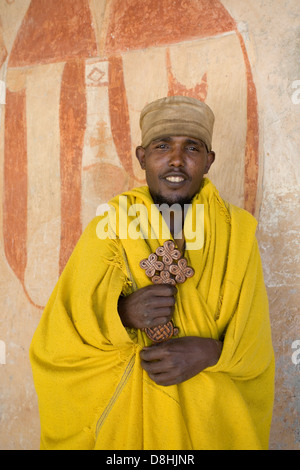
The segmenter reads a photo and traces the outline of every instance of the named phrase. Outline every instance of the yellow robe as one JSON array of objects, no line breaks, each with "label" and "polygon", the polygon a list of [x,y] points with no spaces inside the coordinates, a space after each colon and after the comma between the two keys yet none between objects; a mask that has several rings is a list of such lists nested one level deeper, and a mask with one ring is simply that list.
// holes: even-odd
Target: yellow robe
[{"label": "yellow robe", "polygon": [[[85,230],[55,288],[49,300],[31,344],[30,355],[35,385],[38,396],[41,425],[41,449],[170,450],[224,450],[267,449],[273,404],[274,384],[274,361],[267,301],[260,258],[255,234],[256,221],[249,213],[223,201],[210,181],[205,178],[202,190],[193,200],[193,211],[197,204],[204,204],[204,244],[202,249],[186,251],[185,255],[196,274],[178,287],[174,317],[174,323],[179,329],[179,336],[195,336],[215,338],[225,342],[219,362],[191,379],[178,385],[164,387],[155,384],[141,367],[139,354],[143,346],[151,344],[143,332],[124,328],[118,315],[117,304],[120,293],[126,294],[152,283],[138,264],[166,240],[162,239],[99,239],[97,231],[105,215],[95,218]],[[124,193],[130,204],[142,204],[150,211],[152,201],[147,186]],[[140,227],[145,229],[148,223],[141,214]],[[110,202],[119,212],[118,197]]]}]

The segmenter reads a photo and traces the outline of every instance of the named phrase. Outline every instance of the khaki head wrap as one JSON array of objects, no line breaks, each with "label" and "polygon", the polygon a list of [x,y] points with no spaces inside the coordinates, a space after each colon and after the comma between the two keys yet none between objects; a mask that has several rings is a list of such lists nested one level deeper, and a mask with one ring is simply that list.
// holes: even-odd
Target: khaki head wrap
[{"label": "khaki head wrap", "polygon": [[212,138],[214,122],[215,119],[212,110],[204,103],[196,99],[182,96],[172,96],[157,100],[145,106],[141,113],[140,120],[140,126],[142,133],[142,147],[146,148],[153,140],[163,137],[174,136],[184,136],[197,138],[205,143],[209,151],[211,151],[212,145]]}]

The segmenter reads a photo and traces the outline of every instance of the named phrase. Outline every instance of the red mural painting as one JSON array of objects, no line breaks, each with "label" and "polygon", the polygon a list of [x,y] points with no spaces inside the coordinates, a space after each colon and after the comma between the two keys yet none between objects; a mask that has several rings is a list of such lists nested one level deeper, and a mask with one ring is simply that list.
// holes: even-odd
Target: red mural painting
[{"label": "red mural painting", "polygon": [[177,95],[186,96],[198,99],[198,100],[205,101],[207,96],[208,87],[207,78],[207,73],[204,74],[201,79],[201,82],[196,85],[196,86],[192,88],[188,88],[182,84],[178,81],[173,73],[172,68],[169,49],[167,49],[166,58],[167,69],[168,75],[168,96],[172,96]]},{"label": "red mural painting", "polygon": [[135,49],[143,49],[149,47],[176,44],[187,40],[211,37],[216,35],[235,30],[235,22],[219,0],[196,0],[184,1],[164,0],[143,0],[142,6],[140,0],[114,0],[112,6],[106,44],[106,49],[109,54]]},{"label": "red mural painting", "polygon": [[246,146],[245,159],[244,182],[244,206],[250,213],[254,214],[256,206],[256,201],[258,180],[259,160],[259,131],[258,108],[257,95],[250,64],[245,45],[242,35],[237,30],[236,32],[240,42],[245,63],[247,80],[247,129]]},{"label": "red mural painting", "polygon": [[74,0],[70,1],[54,0],[32,0],[15,41],[9,60],[9,67],[20,67],[44,64],[48,63],[61,62],[74,58],[85,58],[97,56],[97,49],[94,31],[92,27],[92,20],[88,2],[87,0]]},{"label": "red mural painting", "polygon": [[6,99],[4,155],[4,180],[3,225],[4,248],[7,260],[20,281],[24,284],[24,277],[27,260],[27,193],[28,189],[27,184],[27,138],[26,109],[25,90],[13,93],[7,90]]},{"label": "red mural painting", "polygon": [[7,57],[7,50],[4,43],[2,30],[1,19],[0,22],[0,68],[1,68],[5,61]]},{"label": "red mural painting", "polygon": [[60,108],[60,166],[61,188],[61,235],[60,258],[59,264],[60,272],[62,271],[70,255],[82,232],[81,221],[81,187],[82,153],[83,149],[87,110],[85,88],[85,62],[77,61],[66,63],[63,74],[61,87]]},{"label": "red mural painting", "polygon": [[[247,129],[244,182],[244,207],[251,212],[255,212],[258,174],[258,118],[256,90],[245,45],[234,20],[219,0],[192,0],[188,1],[159,0],[112,0],[106,4],[109,9],[104,54],[109,63],[108,88],[110,121],[112,136],[120,161],[129,179],[129,185],[136,181],[132,161],[132,147],[129,109],[124,76],[123,55],[129,51],[157,46],[166,47],[166,68],[168,84],[168,94],[182,94],[206,101],[209,84],[206,72],[199,78],[199,82],[192,88],[188,88],[177,80],[172,68],[169,46],[185,41],[212,37],[232,32],[237,35],[243,55],[247,82]],[[60,138],[61,236],[58,273],[62,270],[82,231],[81,218],[81,199],[82,157],[87,118],[85,71],[86,60],[99,57],[93,19],[88,0],[74,0],[70,2],[58,0],[32,0],[19,30],[9,58],[8,69],[35,66],[60,62],[64,63],[60,94],[59,125]],[[4,188],[3,227],[5,253],[9,264],[24,287],[24,276],[27,260],[27,190],[26,91],[8,91],[5,118]]]},{"label": "red mural painting", "polygon": [[129,115],[126,91],[124,82],[122,57],[118,56],[114,56],[110,58],[109,65],[109,97],[110,117],[112,134],[117,151],[124,168],[130,178],[130,182],[134,180],[133,168],[132,163],[131,136],[129,120]]},{"label": "red mural painting", "polygon": [[[61,156],[60,160],[61,182],[61,240],[58,272],[62,271],[81,233],[81,167],[84,131],[86,122],[85,77],[85,59],[97,56],[97,48],[90,10],[87,0],[74,0],[70,3],[59,0],[32,0],[26,14],[17,36],[9,58],[8,68],[23,67],[60,62],[66,62],[62,79],[60,107],[60,134]],[[24,280],[27,258],[27,198],[26,131],[26,90],[21,93],[8,91],[5,116],[4,207],[3,227],[5,251],[9,264],[27,292]]]}]

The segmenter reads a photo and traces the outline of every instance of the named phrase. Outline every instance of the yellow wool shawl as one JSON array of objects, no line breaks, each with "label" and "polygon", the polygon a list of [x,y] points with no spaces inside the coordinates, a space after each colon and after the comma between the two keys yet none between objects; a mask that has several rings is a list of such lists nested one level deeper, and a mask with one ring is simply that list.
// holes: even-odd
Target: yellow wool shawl
[{"label": "yellow wool shawl", "polygon": [[[256,221],[249,213],[223,201],[210,181],[206,178],[200,193],[193,199],[193,205],[204,204],[205,235],[203,249],[184,252],[196,275],[178,287],[174,317],[174,324],[179,327],[179,336],[196,336],[220,339],[225,342],[219,362],[187,381],[178,385],[163,387],[154,383],[140,366],[140,350],[150,343],[143,332],[124,328],[117,312],[118,298],[151,283],[138,264],[166,240],[162,239],[112,239],[100,240],[97,235],[97,226],[105,216],[96,217],[85,230],[55,288],[49,300],[31,344],[30,355],[40,411],[42,449],[169,450],[224,450],[267,449],[273,404],[274,364],[267,300],[257,242],[255,237]],[[125,193],[130,204],[136,203],[144,205],[149,209],[153,202],[146,186]],[[118,197],[110,202],[118,210]]]}]

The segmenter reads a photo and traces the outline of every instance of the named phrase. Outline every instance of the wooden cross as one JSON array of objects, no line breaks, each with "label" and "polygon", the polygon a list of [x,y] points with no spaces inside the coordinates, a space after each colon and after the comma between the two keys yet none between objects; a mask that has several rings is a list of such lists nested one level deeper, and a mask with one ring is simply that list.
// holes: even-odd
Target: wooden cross
[{"label": "wooden cross", "polygon": [[[175,247],[175,243],[171,240],[167,240],[162,246],[158,247],[155,253],[151,253],[147,259],[143,259],[140,263],[140,267],[145,270],[146,275],[151,279],[154,284],[169,284],[174,285],[185,282],[187,278],[191,278],[194,274],[193,268],[189,267],[186,259],[182,257],[181,252]],[[144,328],[143,330],[152,341],[157,343],[165,341],[178,334],[179,330],[173,325],[172,320],[165,325],[161,325],[153,328]],[[162,259],[158,259],[159,256]]]}]

